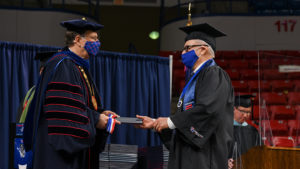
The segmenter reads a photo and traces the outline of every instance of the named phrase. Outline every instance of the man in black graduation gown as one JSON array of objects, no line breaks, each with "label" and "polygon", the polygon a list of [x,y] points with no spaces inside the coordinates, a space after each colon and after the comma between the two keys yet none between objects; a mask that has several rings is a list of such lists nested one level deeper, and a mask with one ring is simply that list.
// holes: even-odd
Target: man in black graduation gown
[{"label": "man in black graduation gown", "polygon": [[155,120],[145,116],[136,116],[143,119],[143,124],[137,127],[144,128],[154,128],[160,135],[162,140],[170,152],[168,169],[223,169],[227,168],[228,153],[230,144],[233,138],[233,114],[234,96],[230,78],[226,72],[216,65],[213,59],[216,48],[216,43],[215,38],[226,35],[205,23],[187,27],[179,28],[188,34],[185,40],[185,44],[182,53],[182,61],[186,67],[192,70],[192,73],[182,92],[177,106],[179,110],[168,118],[162,117]]},{"label": "man in black graduation gown", "polygon": [[66,36],[66,43],[67,47],[62,51],[53,55],[44,66],[44,70],[40,78],[36,88],[36,94],[28,112],[25,123],[24,136],[25,145],[28,149],[32,149],[34,153],[33,169],[99,169],[99,154],[104,148],[108,134],[106,130],[105,131],[109,117],[107,115],[115,113],[108,111],[103,111],[100,97],[90,74],[88,58],[97,54],[100,46],[97,31],[104,26],[96,23],[89,22],[84,18],[82,19],[65,21],[60,24],[67,29]]},{"label": "man in black graduation gown", "polygon": [[243,154],[253,147],[261,144],[260,136],[256,128],[246,122],[246,120],[250,120],[250,119],[252,112],[252,103],[251,99],[252,95],[238,95],[235,97],[234,116],[234,140],[231,147],[229,155],[230,159],[229,160],[229,167],[227,168],[233,168],[233,162],[235,161],[239,162],[238,158]]}]

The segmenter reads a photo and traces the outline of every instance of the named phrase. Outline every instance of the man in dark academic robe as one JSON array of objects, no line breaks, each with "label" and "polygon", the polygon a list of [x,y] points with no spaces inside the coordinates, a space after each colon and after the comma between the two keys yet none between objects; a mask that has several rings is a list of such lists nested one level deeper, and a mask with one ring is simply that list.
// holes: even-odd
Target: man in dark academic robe
[{"label": "man in dark academic robe", "polygon": [[230,158],[228,163],[229,163],[228,167],[229,169],[233,168],[233,165],[234,161],[239,161],[238,158],[243,154],[253,147],[262,144],[261,140],[260,135],[255,127],[254,127],[246,122],[246,120],[249,120],[252,112],[252,106],[251,95],[238,95],[235,97],[234,116],[234,140],[231,147],[229,155]]},{"label": "man in dark academic robe", "polygon": [[90,22],[84,19],[73,20],[62,22],[61,25],[67,29],[66,36],[66,43],[67,47],[62,51],[53,55],[46,63],[42,74],[36,88],[36,94],[25,121],[24,139],[27,149],[32,149],[34,153],[33,169],[99,169],[99,154],[104,148],[108,134],[106,130],[108,119],[108,115],[115,113],[108,111],[103,111],[99,94],[89,72],[89,65],[88,58],[97,54],[100,46],[97,31],[104,26],[96,23]]},{"label": "man in dark academic robe", "polygon": [[216,48],[215,37],[225,36],[224,34],[206,23],[180,28],[189,35],[187,35],[182,53],[182,61],[186,67],[192,70],[192,73],[182,92],[177,106],[179,110],[169,117],[161,117],[156,120],[145,116],[136,116],[143,119],[143,124],[136,127],[145,128],[152,128],[159,132],[162,140],[170,152],[168,169],[223,169],[227,168],[228,153],[230,144],[233,138],[233,113],[234,97],[233,90],[230,79],[227,73],[214,63],[213,59]]}]

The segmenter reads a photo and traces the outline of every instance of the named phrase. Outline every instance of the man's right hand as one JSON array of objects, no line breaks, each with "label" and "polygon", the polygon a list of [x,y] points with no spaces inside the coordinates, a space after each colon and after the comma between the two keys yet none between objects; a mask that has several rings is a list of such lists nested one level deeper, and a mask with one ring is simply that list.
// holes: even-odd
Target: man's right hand
[{"label": "man's right hand", "polygon": [[98,129],[105,129],[106,128],[109,117],[104,114],[100,114],[98,122],[96,126]]},{"label": "man's right hand", "polygon": [[142,121],[143,123],[138,125],[137,123],[135,126],[137,128],[147,129],[151,129],[155,126],[154,125],[155,120],[147,116],[144,116],[136,115],[137,118],[142,119]]}]

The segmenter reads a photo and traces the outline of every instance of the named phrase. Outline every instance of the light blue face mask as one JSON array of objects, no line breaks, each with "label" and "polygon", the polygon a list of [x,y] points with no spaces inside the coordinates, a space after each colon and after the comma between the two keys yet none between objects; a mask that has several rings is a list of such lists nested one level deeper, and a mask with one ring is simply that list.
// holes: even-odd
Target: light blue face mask
[{"label": "light blue face mask", "polygon": [[199,57],[196,55],[195,50],[192,50],[188,52],[181,55],[183,64],[187,67],[187,68],[192,69],[192,68],[197,60],[198,60]]}]

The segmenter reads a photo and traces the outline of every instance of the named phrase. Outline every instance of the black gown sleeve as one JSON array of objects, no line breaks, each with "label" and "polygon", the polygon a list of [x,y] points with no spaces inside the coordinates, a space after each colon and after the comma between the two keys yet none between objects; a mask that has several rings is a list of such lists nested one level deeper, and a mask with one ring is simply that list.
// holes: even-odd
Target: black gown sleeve
[{"label": "black gown sleeve", "polygon": [[233,90],[231,86],[231,83],[229,78],[223,70],[218,67],[210,67],[199,73],[195,89],[195,106],[191,109],[174,114],[170,118],[174,124],[182,137],[187,140],[187,144],[190,144],[199,148],[202,148],[204,144],[208,141],[210,137],[215,131],[218,125],[221,120],[228,120],[232,117],[222,119],[222,115],[226,116],[226,113],[224,111],[228,106],[228,104],[232,104],[233,100],[232,99]]},{"label": "black gown sleeve", "polygon": [[162,133],[158,133],[160,137],[160,138],[167,149],[170,150],[173,133],[173,130],[169,129],[165,129],[160,132]]},{"label": "black gown sleeve", "polygon": [[80,72],[75,64],[70,60],[66,59],[58,66],[49,83],[48,83],[43,107],[44,111],[44,115],[48,124],[48,142],[56,151],[64,151],[70,153],[74,153],[92,146],[94,145],[96,136],[96,125],[99,119],[100,113],[93,110],[88,107],[85,92],[85,87],[82,82]]}]

